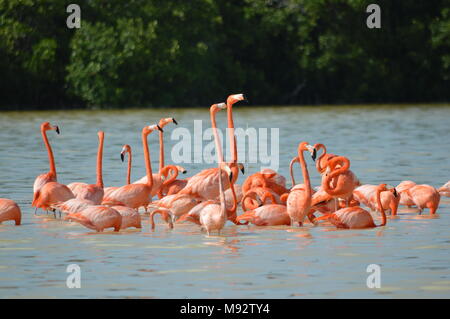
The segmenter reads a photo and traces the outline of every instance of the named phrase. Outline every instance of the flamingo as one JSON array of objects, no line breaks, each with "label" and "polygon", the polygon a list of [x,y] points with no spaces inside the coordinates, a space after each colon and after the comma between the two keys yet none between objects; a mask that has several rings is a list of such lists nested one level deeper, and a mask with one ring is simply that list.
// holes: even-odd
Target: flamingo
[{"label": "flamingo", "polygon": [[420,209],[421,214],[424,208],[429,208],[430,212],[430,215],[434,215],[438,208],[440,200],[440,195],[438,191],[432,186],[425,184],[420,185],[416,185],[408,189],[401,191],[406,193],[415,205]]},{"label": "flamingo", "polygon": [[[188,194],[206,200],[214,200],[219,197],[220,192],[217,188],[218,178],[218,168],[210,168],[202,171],[191,177],[186,186],[177,194]],[[215,115],[219,110],[227,108],[225,103],[219,103],[217,104],[213,104],[210,108],[210,115],[215,139],[218,139],[218,136]],[[221,148],[217,148],[217,155],[219,159],[219,163],[223,162],[223,154]],[[232,173],[233,180],[225,185],[225,189],[230,188],[237,177]],[[232,171],[239,168],[239,165],[234,163],[229,163],[230,168]],[[237,150],[233,150],[233,157]],[[223,169],[222,172],[226,175]]]},{"label": "flamingo", "polygon": [[[179,172],[185,175],[187,171],[182,166],[176,165],[169,165],[161,169],[161,172],[165,179],[162,184],[157,194],[159,199],[163,198],[164,196],[176,194],[187,185],[188,179],[177,179]],[[166,175],[170,175],[169,179]],[[175,167],[176,169],[172,168]]]},{"label": "flamingo", "polygon": [[450,197],[450,181],[448,181],[448,182],[438,189],[438,193],[439,192],[441,196]]},{"label": "flamingo", "polygon": [[75,197],[71,190],[65,185],[57,182],[47,182],[42,188],[36,192],[35,197],[32,204],[33,207],[40,208],[47,211],[50,209],[54,210],[58,208],[58,206],[67,201]]},{"label": "flamingo", "polygon": [[167,222],[169,226],[170,229],[173,229],[173,224],[170,211],[167,209],[162,208],[154,210],[150,213],[150,217],[151,229],[153,230],[155,229],[154,216],[154,215],[160,213],[163,218],[163,220]]},{"label": "flamingo", "polygon": [[411,198],[409,196],[406,191],[407,190],[416,185],[418,185],[416,183],[412,181],[406,180],[407,181],[403,181],[397,185],[396,189],[400,195],[400,200],[399,205],[404,205],[410,207],[415,205]]},{"label": "flamingo", "polygon": [[243,193],[245,194],[252,189],[258,187],[270,188],[279,195],[290,192],[286,187],[286,181],[285,177],[270,169],[265,169],[260,172],[255,173],[249,176],[244,182],[242,186]]},{"label": "flamingo", "polygon": [[97,179],[96,184],[90,184],[77,182],[67,185],[72,192],[76,198],[82,199],[86,199],[92,201],[96,205],[101,204],[104,196],[102,172],[102,161],[103,153],[104,135],[104,131],[99,131],[98,134],[99,142],[97,156],[97,166],[96,171]]},{"label": "flamingo", "polygon": [[21,212],[20,208],[17,203],[12,200],[4,198],[0,198],[0,224],[5,221],[13,220],[14,221],[16,226],[20,225],[21,223]]},{"label": "flamingo", "polygon": [[[174,174],[174,178],[169,179],[172,183],[177,177],[179,172],[186,173],[186,171],[183,167],[179,166],[172,165],[164,166],[164,147],[163,134],[164,132],[163,127],[172,122],[177,125],[177,121],[173,118],[162,118],[157,125],[162,130],[159,130],[159,147],[160,145],[159,154],[159,172],[154,174],[153,175],[153,186],[151,194],[151,198],[158,194],[162,197],[161,188],[163,187],[165,179],[170,171]],[[147,184],[147,176],[145,176],[133,183],[137,184]]]},{"label": "flamingo", "polygon": [[43,185],[49,182],[57,182],[57,176],[56,169],[53,152],[50,144],[48,139],[46,131],[51,130],[55,130],[57,134],[61,134],[59,128],[57,125],[53,126],[48,122],[43,122],[40,127],[41,133],[48,155],[50,170],[49,172],[37,176],[34,182],[33,189],[33,204],[36,199],[37,192],[41,189]]},{"label": "flamingo", "polygon": [[142,206],[147,207],[151,200],[151,195],[153,187],[153,178],[150,157],[147,138],[150,133],[157,129],[162,130],[158,125],[151,125],[143,128],[141,133],[145,162],[147,176],[147,181],[145,184],[135,183],[120,187],[111,193],[108,197],[104,199],[104,203],[111,205],[117,205],[130,207],[136,209]]},{"label": "flamingo", "polygon": [[[372,209],[380,212],[380,207],[378,206],[376,193],[378,186],[374,185],[367,184],[357,187],[353,192],[353,198],[359,202]],[[400,198],[395,188],[392,188],[392,191],[383,191],[380,196],[381,202],[384,210],[390,210],[392,216],[396,216]]]},{"label": "flamingo", "polygon": [[[127,177],[126,178],[126,185],[130,184],[131,175],[132,159],[132,153],[131,146],[127,144],[123,145],[120,155],[122,163],[123,162],[125,157],[125,154],[128,154]],[[108,187],[104,188],[104,193],[103,197],[106,198],[115,190],[119,188],[117,187]]]},{"label": "flamingo", "polygon": [[312,147],[306,142],[301,142],[298,147],[298,157],[301,165],[304,184],[297,185],[292,188],[287,198],[287,212],[290,218],[292,227],[296,221],[301,227],[303,223],[306,216],[310,214],[311,208],[311,202],[312,192],[311,188],[309,175],[306,163],[303,154],[304,151],[308,151]]},{"label": "flamingo", "polygon": [[[314,161],[316,161],[316,168],[319,173],[322,174],[325,172],[327,166],[329,161],[333,158],[337,156],[336,155],[327,153],[327,149],[326,148],[323,144],[317,143],[313,146],[312,155],[312,157]],[[316,160],[317,154],[319,150],[323,150],[323,153],[319,156],[317,160]]]},{"label": "flamingo", "polygon": [[85,199],[76,198],[72,198],[64,202],[54,205],[55,208],[64,213],[75,213],[80,211],[90,206],[94,206],[95,204],[93,201]]},{"label": "flamingo", "polygon": [[[332,198],[340,198],[346,201],[347,207],[353,195],[353,190],[361,184],[353,172],[349,170],[350,165],[350,161],[345,157],[341,156],[337,156],[329,160],[327,166],[327,170],[323,176],[322,181],[322,187],[325,192]],[[339,169],[335,167],[339,165]],[[319,200],[323,202],[323,199]]]},{"label": "flamingo", "polygon": [[117,211],[122,217],[120,229],[125,229],[130,227],[134,227],[139,229],[142,228],[141,221],[141,217],[139,213],[134,209],[129,207],[123,206],[112,206],[111,208]]},{"label": "flamingo", "polygon": [[243,197],[241,203],[243,211],[245,211],[255,209],[260,206],[257,200],[257,197],[262,198],[265,196],[271,199],[273,204],[283,204],[283,202],[280,198],[280,197],[275,191],[270,188],[264,187],[255,187],[247,191],[247,192]]},{"label": "flamingo", "polygon": [[386,184],[380,184],[377,188],[376,193],[377,201],[382,217],[382,221],[380,225],[376,225],[370,213],[362,208],[358,206],[349,207],[343,208],[331,214],[320,217],[315,219],[315,221],[326,220],[330,221],[334,225],[339,228],[354,229],[358,229],[380,227],[386,225],[387,220],[386,216],[380,197],[381,192],[387,191]]},{"label": "flamingo", "polygon": [[152,212],[155,210],[163,210],[169,213],[171,217],[172,221],[176,221],[178,218],[187,213],[195,206],[200,202],[200,199],[188,194],[176,194],[172,195],[168,195],[157,201],[152,202],[148,207]]},{"label": "flamingo", "polygon": [[[257,201],[259,207],[247,211],[243,200],[243,209],[245,212],[241,215],[237,217],[237,222],[242,225],[248,224],[249,222],[257,226],[268,226],[291,225],[291,219],[287,212],[287,208],[285,205],[277,204],[274,194],[268,189],[258,190],[252,189],[243,197],[250,197]],[[271,199],[271,204],[265,205],[266,199]]]},{"label": "flamingo", "polygon": [[105,206],[101,205],[97,205],[93,206],[90,206],[79,212],[74,213],[70,213],[63,219],[67,220],[71,220],[77,222],[86,227],[100,232],[107,228],[114,228],[114,231],[118,232],[120,230],[122,221],[122,215],[116,210],[110,207]]}]

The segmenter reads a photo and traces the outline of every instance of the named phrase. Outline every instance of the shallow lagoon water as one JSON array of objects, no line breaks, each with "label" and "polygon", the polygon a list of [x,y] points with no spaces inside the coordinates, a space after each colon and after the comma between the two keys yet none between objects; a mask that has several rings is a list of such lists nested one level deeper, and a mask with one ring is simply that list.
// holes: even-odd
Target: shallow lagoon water
[{"label": "shallow lagoon water", "polygon": [[[145,174],[140,138],[141,127],[157,122],[161,117],[175,117],[181,126],[193,131],[194,119],[203,121],[203,129],[210,126],[208,109],[173,109],[110,111],[0,112],[0,196],[16,200],[22,208],[23,225],[17,228],[10,223],[0,224],[0,298],[83,298],[90,297],[203,298],[450,298],[450,199],[442,198],[437,217],[431,219],[427,212],[419,217],[416,210],[401,208],[397,219],[389,219],[386,227],[366,230],[335,230],[331,227],[272,227],[234,226],[229,222],[220,236],[207,237],[196,225],[178,223],[172,231],[160,222],[154,232],[150,230],[148,217],[144,217],[142,230],[96,233],[75,223],[69,223],[44,213],[34,217],[31,204],[34,177],[48,170],[47,156],[39,131],[40,122],[47,120],[61,127],[61,136],[49,131],[49,137],[55,155],[59,181],[66,184],[75,181],[95,182],[96,131],[105,130],[104,171],[105,187],[124,184],[126,165],[119,160],[120,147],[127,142],[133,147],[133,181]],[[264,108],[236,106],[234,110],[235,127],[279,128],[280,142],[280,173],[287,177],[289,163],[300,141],[325,144],[330,152],[351,158],[351,168],[363,183],[396,185],[402,180],[408,179],[438,187],[450,180],[450,106],[401,106],[384,106],[318,107],[284,107]],[[81,268],[81,289],[66,288],[66,269],[69,264],[78,264]],[[366,284],[368,264],[381,265],[381,289],[369,289]],[[158,167],[158,139],[156,134],[149,137],[153,168]],[[177,143],[169,138],[175,126],[169,124],[165,130],[167,163],[171,162],[171,147]],[[190,176],[214,164],[182,163]],[[313,185],[319,185],[319,177],[310,158],[306,158]],[[246,176],[259,170],[261,163],[246,163]],[[219,114],[220,127],[225,128],[226,117],[224,112]],[[300,170],[296,166],[296,180],[302,181]]]}]

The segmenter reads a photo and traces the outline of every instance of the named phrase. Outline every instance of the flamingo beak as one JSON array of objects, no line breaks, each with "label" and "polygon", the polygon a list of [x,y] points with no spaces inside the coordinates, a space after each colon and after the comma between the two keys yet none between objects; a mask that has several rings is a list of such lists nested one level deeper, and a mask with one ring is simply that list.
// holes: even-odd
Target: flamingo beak
[{"label": "flamingo beak", "polygon": [[183,170],[182,173],[182,174],[186,174],[187,172],[187,170]]},{"label": "flamingo beak", "polygon": [[248,103],[249,102],[247,98],[244,94],[242,94],[243,100],[244,101]]},{"label": "flamingo beak", "polygon": [[177,120],[176,122],[175,118],[172,118],[173,123],[176,125],[178,125]]},{"label": "flamingo beak", "polygon": [[233,178],[233,174],[231,171],[229,177],[230,182],[231,182]]},{"label": "flamingo beak", "polygon": [[58,126],[56,126],[56,130],[55,128],[57,134],[60,134],[60,131]]},{"label": "flamingo beak", "polygon": [[238,163],[238,167],[239,167],[241,172],[243,173],[241,174],[245,174],[245,169],[243,164],[242,163]]},{"label": "flamingo beak", "polygon": [[398,192],[397,194],[396,188],[393,188],[393,193],[394,197],[398,197]]},{"label": "flamingo beak", "polygon": [[314,148],[311,156],[314,162],[316,160],[317,152],[318,151]]},{"label": "flamingo beak", "polygon": [[123,163],[124,161],[124,154],[122,153],[120,154],[121,160]]},{"label": "flamingo beak", "polygon": [[158,125],[156,125],[159,131],[164,132],[162,128]]}]

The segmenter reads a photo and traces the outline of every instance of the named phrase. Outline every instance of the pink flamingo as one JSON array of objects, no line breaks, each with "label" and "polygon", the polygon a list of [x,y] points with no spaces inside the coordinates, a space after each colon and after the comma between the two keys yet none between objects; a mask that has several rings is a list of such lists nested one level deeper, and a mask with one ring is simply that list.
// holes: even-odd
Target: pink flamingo
[{"label": "pink flamingo", "polygon": [[141,217],[139,213],[134,209],[129,207],[123,206],[112,206],[111,208],[117,211],[122,217],[122,219],[120,229],[125,229],[130,227],[134,227],[139,229],[142,228],[141,221]]},{"label": "pink flamingo", "polygon": [[439,192],[441,196],[450,197],[450,181],[448,181],[448,182],[438,189],[438,193]]},{"label": "pink flamingo", "polygon": [[153,178],[149,151],[148,146],[147,136],[156,129],[161,130],[161,128],[157,125],[152,125],[142,128],[142,142],[144,154],[147,177],[147,182],[143,184],[136,183],[123,186],[112,192],[108,197],[104,199],[104,203],[111,205],[117,205],[130,207],[136,209],[143,206],[146,208],[151,201],[151,195],[153,187]]},{"label": "pink flamingo", "polygon": [[281,204],[285,203],[280,199],[280,197],[274,190],[270,188],[260,187],[254,187],[249,190],[243,197],[241,203],[243,211],[251,210],[255,209],[260,206],[257,198],[263,198],[264,196],[271,199],[273,204]]},{"label": "pink flamingo", "polygon": [[[376,192],[379,186],[367,184],[357,187],[353,192],[353,198],[373,210],[381,212],[381,209],[378,205]],[[397,192],[395,188],[391,188],[393,189],[389,191],[383,191],[380,196],[381,202],[384,210],[390,210],[392,216],[397,215],[397,211],[399,203],[400,197]]]},{"label": "pink flamingo", "polygon": [[[217,188],[219,168],[210,168],[202,171],[191,177],[186,186],[177,194],[188,194],[194,197],[206,200],[214,200],[218,198],[221,192]],[[218,104],[213,104],[210,108],[210,114],[213,131],[215,139],[218,139],[217,127],[215,117],[216,114],[219,110],[227,108],[223,102]],[[217,155],[219,159],[219,163],[223,162],[223,154],[221,148],[217,148]],[[225,185],[225,189],[232,187],[234,182],[237,177],[232,173],[233,180]],[[229,163],[230,168],[232,172],[236,169],[233,168],[239,169],[239,164]],[[224,170],[221,170],[223,179],[227,178]],[[232,152],[233,156],[237,156],[235,148]],[[234,190],[232,194],[235,194]]]},{"label": "pink flamingo", "polygon": [[[130,184],[131,175],[132,159],[132,153],[131,146],[127,144],[125,144],[122,149],[120,155],[122,163],[124,160],[125,154],[128,154],[127,177],[126,178],[126,185]],[[119,188],[120,187],[107,187],[105,188],[104,189],[104,193],[103,197],[106,198],[108,197],[110,193]]]},{"label": "pink flamingo", "polygon": [[17,203],[12,200],[4,198],[0,198],[0,224],[5,221],[13,220],[14,221],[16,226],[20,225],[21,223],[21,212],[20,208]]},{"label": "pink flamingo", "polygon": [[370,213],[358,206],[342,208],[335,212],[331,214],[320,217],[315,219],[315,221],[326,220],[330,221],[334,225],[339,228],[354,229],[358,229],[380,227],[386,225],[387,220],[386,216],[380,197],[381,192],[387,191],[386,184],[380,184],[377,189],[376,193],[378,206],[381,208],[382,221],[380,225],[376,225]]},{"label": "pink flamingo", "polygon": [[[353,190],[361,184],[353,172],[349,170],[350,165],[350,161],[346,157],[340,156],[336,156],[328,162],[327,170],[324,175],[322,179],[322,187],[325,192],[329,194],[331,198],[340,198],[346,201],[347,207],[353,195]],[[335,168],[339,165],[339,168]]]},{"label": "pink flamingo", "polygon": [[[287,212],[287,207],[284,205],[276,204],[276,200],[274,194],[267,189],[260,198],[259,196],[261,192],[251,189],[245,196],[250,197],[254,199],[258,202],[259,207],[246,211],[244,204],[243,207],[244,213],[237,217],[237,222],[242,225],[246,224],[251,223],[257,226],[269,226],[290,225],[291,221],[290,217]],[[265,205],[266,199],[271,199],[271,204]]]},{"label": "pink flamingo", "polygon": [[45,184],[49,182],[57,182],[57,176],[54,158],[53,152],[47,136],[46,131],[51,130],[55,130],[58,135],[60,132],[59,127],[55,125],[56,126],[52,126],[49,122],[43,122],[40,127],[41,133],[48,155],[50,170],[49,172],[40,175],[36,177],[33,187],[33,202],[35,201],[37,193],[42,187]]},{"label": "pink flamingo", "polygon": [[[159,199],[163,198],[164,196],[176,194],[187,185],[188,179],[177,179],[179,172],[185,175],[187,171],[181,166],[175,165],[176,169],[173,169],[173,165],[169,165],[161,169],[161,174],[166,178],[163,182],[157,194]],[[168,174],[170,176],[167,178]]]},{"label": "pink flamingo", "polygon": [[302,185],[297,185],[292,188],[287,198],[287,212],[290,218],[291,226],[294,226],[294,222],[297,222],[302,227],[305,217],[309,215],[311,210],[311,202],[312,192],[311,188],[309,175],[306,163],[303,154],[304,151],[308,151],[312,147],[306,142],[301,142],[298,147],[298,157],[301,165],[304,184]]},{"label": "pink flamingo", "polygon": [[97,166],[96,170],[97,178],[96,184],[90,184],[77,182],[69,184],[68,186],[76,198],[82,199],[86,199],[92,201],[96,205],[101,204],[104,196],[102,172],[102,160],[103,154],[104,134],[103,130],[98,132],[99,143],[97,155]]},{"label": "pink flamingo", "polygon": [[[316,161],[316,167],[318,172],[322,175],[324,173],[329,162],[332,158],[336,157],[336,155],[327,153],[326,147],[323,144],[317,143],[313,146],[312,157],[315,162]],[[318,154],[319,150],[323,150],[322,154],[321,154],[317,160],[317,162],[316,160],[317,152]]]},{"label": "pink flamingo", "polygon": [[173,229],[173,224],[170,211],[167,209],[162,208],[155,210],[150,213],[150,217],[151,229],[154,230],[155,228],[154,215],[157,214],[162,214],[160,215],[164,218],[162,219],[167,222],[169,226],[170,229]]},{"label": "pink flamingo", "polygon": [[172,195],[168,195],[159,200],[152,202],[149,206],[150,211],[152,212],[155,210],[161,210],[161,209],[170,214],[172,221],[176,221],[178,218],[187,213],[196,205],[200,202],[200,199],[194,197],[188,194],[176,194]]},{"label": "pink flamingo", "polygon": [[397,191],[400,195],[400,200],[399,205],[404,205],[410,207],[415,205],[411,198],[409,196],[405,191],[409,189],[418,184],[412,181],[406,180],[407,181],[403,181],[396,187]]},{"label": "pink flamingo", "polygon": [[432,186],[424,184],[420,185],[416,185],[410,188],[403,191],[409,196],[414,204],[420,209],[421,214],[424,208],[429,208],[430,212],[430,215],[434,215],[438,208],[440,200],[440,195],[438,191]]},{"label": "pink flamingo", "polygon": [[90,206],[94,206],[95,204],[93,201],[85,199],[76,198],[72,198],[64,202],[54,205],[55,208],[64,213],[75,213],[85,209],[86,208]]},{"label": "pink flamingo", "polygon": [[86,227],[100,232],[107,228],[114,228],[114,231],[118,232],[120,230],[122,221],[122,215],[116,210],[110,207],[99,205],[94,206],[90,206],[79,212],[74,213],[70,213],[63,219],[67,220],[71,220],[77,222]]}]

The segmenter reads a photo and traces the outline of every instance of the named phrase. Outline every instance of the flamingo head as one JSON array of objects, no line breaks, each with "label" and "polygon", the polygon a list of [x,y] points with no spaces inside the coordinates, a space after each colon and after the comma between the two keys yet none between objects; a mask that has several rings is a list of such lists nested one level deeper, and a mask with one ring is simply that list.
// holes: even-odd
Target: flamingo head
[{"label": "flamingo head", "polygon": [[41,125],[41,131],[54,130],[55,130],[57,134],[60,134],[60,131],[58,126],[56,125],[52,126],[49,122],[43,122]]},{"label": "flamingo head", "polygon": [[162,132],[164,132],[162,128],[158,125],[157,124],[153,124],[153,125],[146,126],[142,129],[142,133],[146,135],[147,135],[156,130],[158,130]]},{"label": "flamingo head", "polygon": [[158,125],[162,128],[169,123],[172,122],[176,125],[178,125],[177,120],[176,122],[175,118],[163,118],[159,121]]},{"label": "flamingo head", "polygon": [[316,159],[317,153],[317,149],[315,147],[308,144],[308,145],[305,146],[305,147],[310,153],[313,160],[314,162]]},{"label": "flamingo head", "polygon": [[132,152],[131,151],[131,149],[130,145],[126,144],[125,145],[124,144],[120,154],[122,162],[124,161],[124,157],[125,153],[129,152],[128,153]]},{"label": "flamingo head", "polygon": [[99,140],[105,139],[104,138],[104,132],[103,131],[99,131],[98,134],[98,136]]},{"label": "flamingo head", "polygon": [[244,101],[248,102],[248,101],[244,95],[245,94],[233,94],[229,96],[228,95],[227,102],[227,106],[231,106],[236,103],[240,101]]},{"label": "flamingo head", "polygon": [[233,174],[230,168],[227,164],[223,163],[223,165],[221,165],[221,169],[225,171],[228,176],[230,181],[233,179]]},{"label": "flamingo head", "polygon": [[177,165],[176,166],[176,167],[178,171],[179,172],[183,174],[186,174],[187,172],[187,171],[184,167]]},{"label": "flamingo head", "polygon": [[211,105],[210,110],[211,113],[214,114],[223,109],[226,109],[226,104],[222,102],[223,103],[218,103]]},{"label": "flamingo head", "polygon": [[238,168],[239,168],[243,175],[244,173],[245,175],[245,168],[243,164],[241,163],[237,163]]}]

